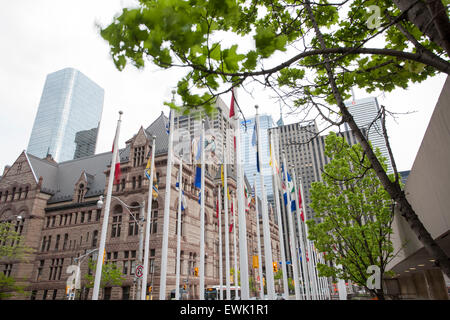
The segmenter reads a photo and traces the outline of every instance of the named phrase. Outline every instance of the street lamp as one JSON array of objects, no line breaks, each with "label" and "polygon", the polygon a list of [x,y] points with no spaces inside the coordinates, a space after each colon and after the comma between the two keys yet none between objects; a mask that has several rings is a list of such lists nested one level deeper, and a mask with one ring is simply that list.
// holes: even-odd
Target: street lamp
[{"label": "street lamp", "polygon": [[[79,257],[74,258],[74,262],[78,263],[77,264],[76,272],[75,277],[75,292],[76,292],[77,287],[79,287],[80,279],[80,270],[82,261],[88,256],[98,251],[98,247],[87,252]],[[74,292],[73,296],[71,293],[68,300],[75,300],[75,293]]]},{"label": "street lamp", "polygon": [[[145,220],[144,214],[145,204],[145,200],[138,206],[130,206],[126,204],[119,198],[115,196],[110,197],[114,199],[121,203],[127,210],[130,215],[134,220],[138,227],[139,231],[139,242],[138,259],[138,263],[142,265],[143,241],[144,232],[143,224]],[[141,300],[141,293],[140,295],[141,288],[140,284],[141,278],[136,276],[135,272],[135,280],[138,284],[137,287],[135,300]],[[135,216],[129,209],[137,209],[138,207],[140,210],[140,221],[137,220]],[[102,194],[97,202],[97,208],[100,209],[102,208],[104,203]],[[142,276],[147,276],[146,274]]]}]

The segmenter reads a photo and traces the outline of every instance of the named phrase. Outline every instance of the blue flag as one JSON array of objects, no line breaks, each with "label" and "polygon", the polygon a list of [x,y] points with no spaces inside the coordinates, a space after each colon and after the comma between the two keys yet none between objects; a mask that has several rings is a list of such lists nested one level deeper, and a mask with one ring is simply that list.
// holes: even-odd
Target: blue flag
[{"label": "blue flag", "polygon": [[166,124],[166,132],[169,136],[170,130],[170,123],[171,115],[172,111],[170,110],[169,116],[169,120]]},{"label": "blue flag", "polygon": [[199,193],[199,197],[198,202],[200,205],[201,201],[201,190]]},{"label": "blue flag", "polygon": [[201,188],[201,168],[200,166],[196,166],[195,181],[194,185],[195,185],[196,188]]}]

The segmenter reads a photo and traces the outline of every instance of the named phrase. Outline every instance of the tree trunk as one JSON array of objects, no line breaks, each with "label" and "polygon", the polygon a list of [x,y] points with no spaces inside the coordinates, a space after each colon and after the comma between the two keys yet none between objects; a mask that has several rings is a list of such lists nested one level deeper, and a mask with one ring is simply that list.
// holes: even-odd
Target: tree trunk
[{"label": "tree trunk", "polygon": [[423,1],[411,0],[393,0],[396,6],[404,13],[406,12],[407,19],[412,23],[424,34],[430,38],[430,40],[442,47],[450,57],[450,24],[445,7],[441,0],[427,0]]},{"label": "tree trunk", "polygon": [[[344,121],[348,124],[360,143],[379,179],[384,188],[395,202],[401,216],[404,217],[413,231],[424,246],[428,253],[436,260],[435,264],[450,278],[450,259],[443,250],[432,237],[425,227],[419,219],[412,207],[409,203],[398,181],[394,182],[391,181],[359,127],[357,125],[344,103],[342,96],[335,81],[334,72],[328,59],[328,55],[324,55],[325,67],[327,71],[327,76],[330,82],[331,89],[341,113]],[[306,0],[305,5],[322,49],[326,49],[325,41],[317,23],[309,1],[310,0]]]}]

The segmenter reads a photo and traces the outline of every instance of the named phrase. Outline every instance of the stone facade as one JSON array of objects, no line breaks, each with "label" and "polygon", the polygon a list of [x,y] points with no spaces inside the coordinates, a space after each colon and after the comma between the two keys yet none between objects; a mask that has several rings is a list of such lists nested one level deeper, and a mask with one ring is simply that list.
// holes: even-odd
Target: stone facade
[{"label": "stone facade", "polygon": [[[73,160],[69,163],[56,164],[51,158],[30,160],[25,150],[0,180],[0,221],[16,221],[16,215],[23,216],[19,228],[26,244],[35,250],[27,262],[0,260],[0,271],[8,273],[26,287],[27,296],[14,297],[18,299],[66,299],[66,281],[70,274],[66,273],[67,267],[76,263],[74,259],[98,247],[105,208],[99,209],[97,203],[100,195],[106,195],[109,176],[111,153]],[[115,263],[126,278],[120,286],[108,287],[100,291],[100,299],[134,299],[136,293],[135,268],[138,263],[139,229],[129,210],[120,203],[136,208],[130,210],[140,222],[142,212],[138,207],[148,199],[149,180],[145,177],[144,172],[151,149],[151,139],[148,131],[141,128],[135,136],[126,142],[126,148],[121,150],[121,181],[113,187],[113,197],[111,204],[105,251],[105,263]],[[193,271],[199,262],[200,220],[200,205],[198,201],[198,191],[194,186],[195,174],[193,165],[183,165],[183,188],[187,202],[187,207],[182,216],[181,261],[181,286],[187,281],[190,299],[199,299],[199,278],[194,276]],[[150,299],[159,299],[159,289],[167,153],[160,153],[155,156],[156,173],[159,195],[152,203],[152,209],[149,260],[149,272],[147,282]],[[217,189],[220,182],[220,174],[208,173],[205,179],[205,224],[205,287],[219,284],[218,220],[216,216]],[[175,188],[179,167],[175,163],[172,172],[172,180],[167,273],[166,298],[170,299],[170,292],[175,289],[175,273],[176,261],[178,192]],[[251,205],[247,218],[249,264],[256,245],[255,207]],[[87,282],[84,277],[89,271],[87,257],[81,261],[81,292],[76,299],[90,299],[93,291],[86,288]],[[273,258],[279,260],[278,230],[276,225],[271,222]],[[74,168],[78,161],[93,162],[104,161],[102,170],[95,170],[86,165],[76,172]],[[70,169],[72,177],[72,196],[59,195],[64,188],[60,184],[71,180],[66,177]],[[106,175],[103,191],[93,193],[93,186],[101,175]],[[230,267],[234,268],[233,233],[230,233]],[[235,194],[236,181],[230,176],[228,183],[232,196]],[[222,235],[223,271],[225,275],[225,241]],[[230,229],[224,225],[222,213],[222,234]],[[142,213],[147,214],[148,206],[147,202]],[[54,190],[48,186],[51,180]],[[249,274],[257,277],[251,269]]]}]

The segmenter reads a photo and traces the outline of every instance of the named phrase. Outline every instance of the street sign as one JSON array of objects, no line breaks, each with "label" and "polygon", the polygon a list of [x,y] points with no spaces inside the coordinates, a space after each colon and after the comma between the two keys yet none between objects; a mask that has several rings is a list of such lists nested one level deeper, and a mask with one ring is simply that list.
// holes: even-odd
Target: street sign
[{"label": "street sign", "polygon": [[142,265],[138,265],[137,264],[135,273],[136,277],[141,278],[143,275],[143,267]]}]

